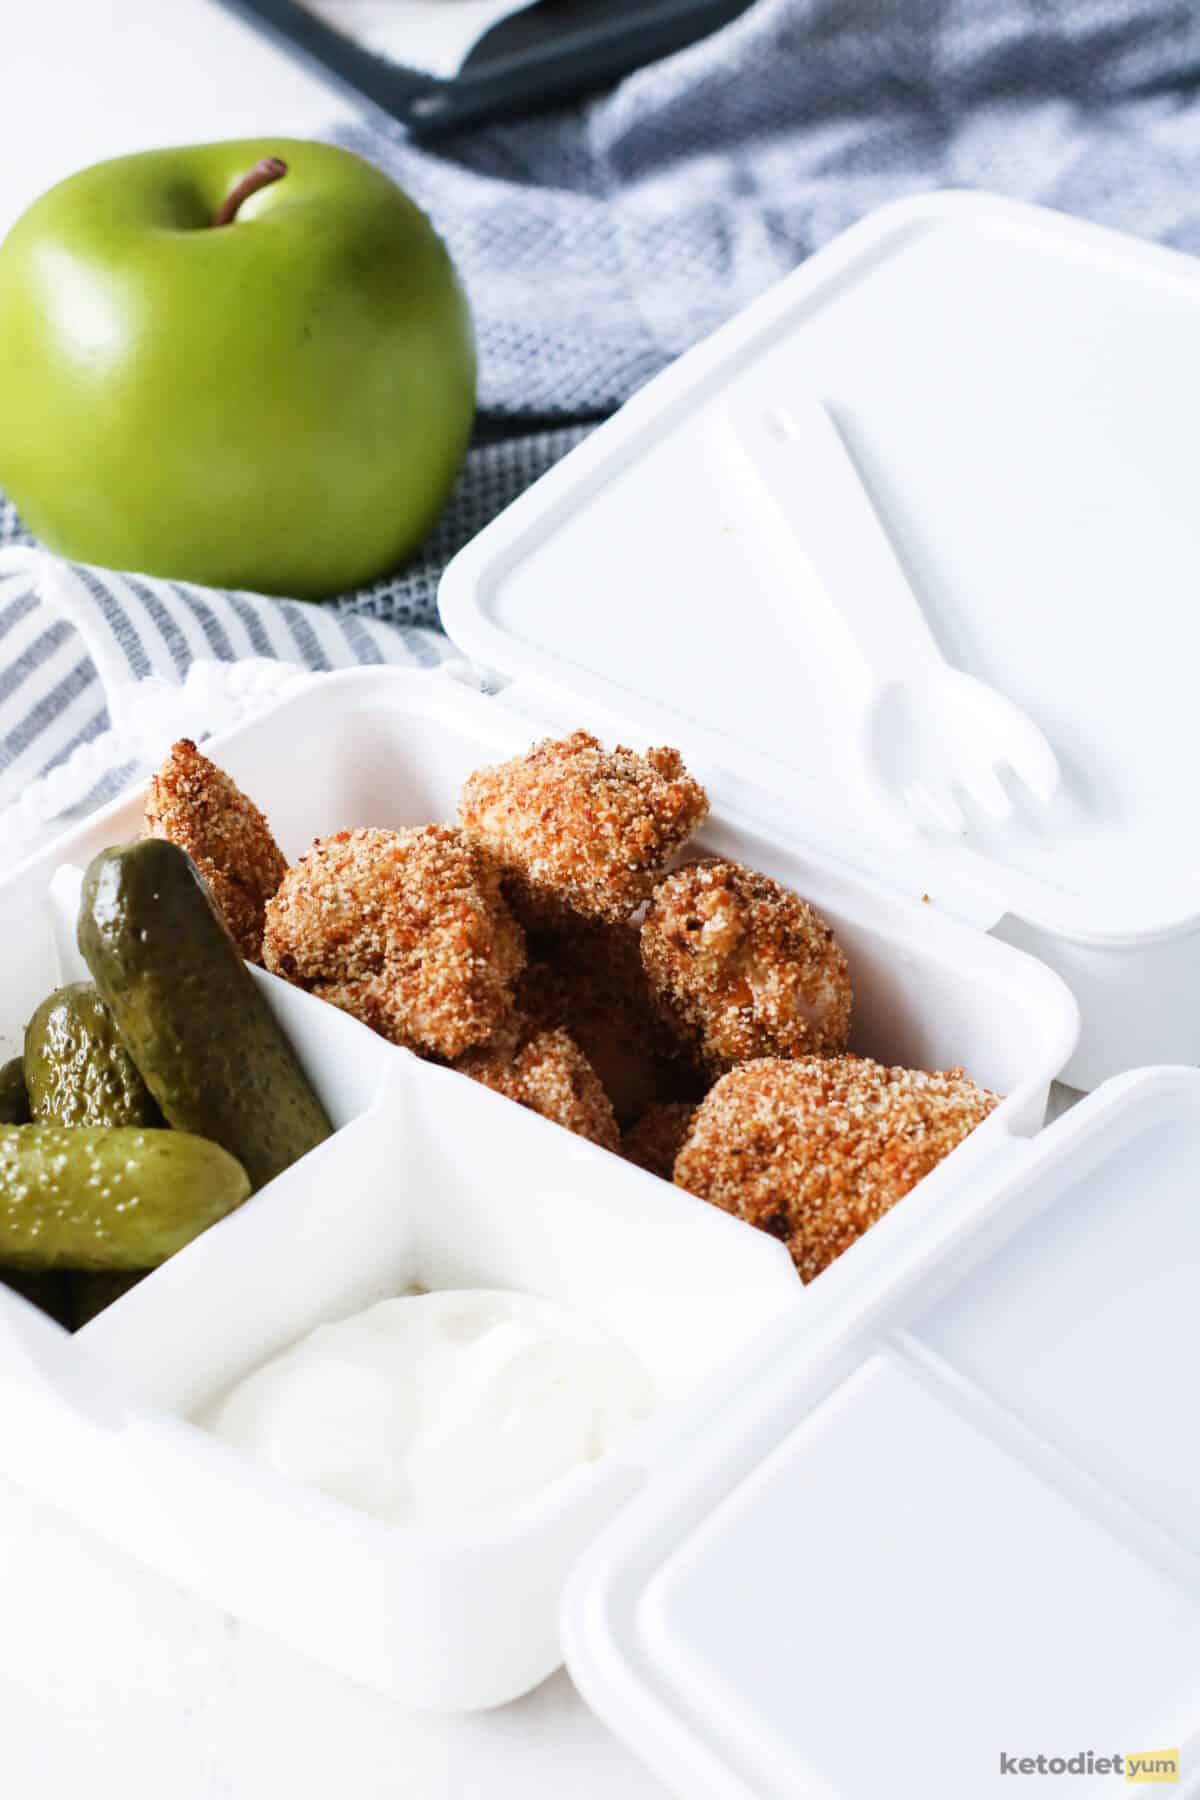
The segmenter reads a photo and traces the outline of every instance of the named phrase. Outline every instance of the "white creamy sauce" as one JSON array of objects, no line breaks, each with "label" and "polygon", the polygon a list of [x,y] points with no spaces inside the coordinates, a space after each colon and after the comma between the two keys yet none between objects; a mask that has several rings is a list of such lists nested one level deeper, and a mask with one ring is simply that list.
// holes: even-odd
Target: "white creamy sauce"
[{"label": "white creamy sauce", "polygon": [[572,1468],[596,1459],[653,1408],[653,1389],[644,1367],[616,1338],[553,1302],[516,1292],[465,1289],[387,1299],[344,1321],[323,1325],[239,1382],[204,1421],[217,1435],[285,1478],[307,1484],[385,1520],[438,1530],[497,1513],[543,1489]]}]

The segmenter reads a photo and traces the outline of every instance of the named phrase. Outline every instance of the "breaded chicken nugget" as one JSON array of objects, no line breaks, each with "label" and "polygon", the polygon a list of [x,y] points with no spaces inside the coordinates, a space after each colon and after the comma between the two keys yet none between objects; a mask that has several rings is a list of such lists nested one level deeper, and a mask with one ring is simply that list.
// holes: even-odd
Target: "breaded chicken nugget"
[{"label": "breaded chicken nugget", "polygon": [[449,1060],[489,1038],[511,1008],[513,985],[525,959],[524,936],[503,901],[497,869],[476,845],[452,827],[431,825],[399,832],[362,828],[321,839],[286,877],[267,909],[264,949],[267,968],[345,1010],[397,1044]]},{"label": "breaded chicken nugget", "polygon": [[726,860],[708,859],[678,868],[655,889],[641,931],[641,955],[652,994],[714,1076],[753,1058],[834,1054],[846,1048],[853,997],[846,959],[829,926],[807,903],[769,877]]},{"label": "breaded chicken nugget", "polygon": [[468,1052],[454,1064],[459,1071],[572,1132],[612,1151],[619,1147],[619,1131],[608,1098],[588,1060],[565,1029],[543,1029],[515,1015],[489,1045]]},{"label": "breaded chicken nugget", "polygon": [[545,1024],[566,1026],[598,1074],[622,1126],[630,1123],[656,1101],[699,1098],[706,1085],[690,1049],[673,1030],[652,999],[640,956],[638,927],[632,923],[612,925],[573,919],[552,933],[541,933],[531,940],[532,962],[518,987],[518,1000]]},{"label": "breaded chicken nugget", "polygon": [[484,844],[504,868],[508,896],[522,922],[553,921],[569,909],[587,918],[618,922],[628,918],[646,900],[660,872],[705,818],[709,804],[702,788],[687,773],[676,750],[651,747],[644,756],[622,747],[608,753],[594,736],[578,730],[562,740],[544,740],[525,755],[471,775],[464,786],[458,810],[463,828]]},{"label": "breaded chicken nugget", "polygon": [[634,1126],[624,1133],[620,1152],[628,1160],[668,1181],[672,1181],[675,1162],[696,1113],[696,1106],[688,1103],[667,1103],[651,1105]]},{"label": "breaded chicken nugget", "polygon": [[288,867],[261,811],[245,796],[228,775],[204,756],[190,739],[180,739],[148,786],[144,810],[146,834],[173,842],[191,857],[245,959],[260,964],[265,904],[277,890]]},{"label": "breaded chicken nugget", "polygon": [[803,1280],[809,1282],[890,1209],[992,1112],[998,1097],[968,1081],[961,1069],[932,1073],[885,1067],[868,1059],[847,1056],[786,1061],[766,1059],[748,1063],[723,1076],[700,1105],[674,1165],[676,1184],[784,1240]]}]

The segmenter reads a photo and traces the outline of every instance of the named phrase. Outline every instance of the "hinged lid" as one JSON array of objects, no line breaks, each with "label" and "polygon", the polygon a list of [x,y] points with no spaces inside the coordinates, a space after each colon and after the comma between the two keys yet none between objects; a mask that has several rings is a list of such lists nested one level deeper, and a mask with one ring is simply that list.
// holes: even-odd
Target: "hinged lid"
[{"label": "hinged lid", "polygon": [[[1008,911],[1057,936],[1101,944],[1139,942],[1192,925],[1200,915],[1200,714],[1192,692],[1200,653],[1200,524],[1192,443],[1200,402],[1200,274],[1193,260],[1031,207],[981,196],[943,195],[896,203],[856,226],[650,384],[471,543],[447,569],[440,604],[449,634],[477,660],[536,686],[565,721],[604,708],[659,737],[670,729],[720,777],[770,805],[779,824],[810,838],[856,834],[860,859],[909,892],[930,892],[987,925]],[[914,838],[874,802],[864,784],[835,606],[796,575],[728,423],[733,389],[741,410],[814,390],[830,410],[945,655],[1017,702],[1045,731],[1064,769],[1064,787],[1048,815],[991,827],[977,817],[966,839]]]},{"label": "hinged lid", "polygon": [[[837,1264],[730,1375],[722,1404],[707,1400],[691,1452],[627,1510],[582,1562],[563,1609],[567,1664],[594,1708],[687,1800],[975,1800],[1006,1792],[1011,1759],[1035,1759],[1025,1773],[1072,1773],[1071,1794],[1102,1795],[1116,1789],[1102,1759],[1182,1750],[1182,1792],[1196,1792],[1200,1750],[1187,1745],[1200,1726],[1200,1448],[1192,1425],[1196,1370],[1200,1367],[1200,1071],[1144,1071],[1112,1082],[1034,1140],[1012,1145],[1008,1169],[975,1167],[970,1206],[944,1210],[922,1256],[849,1311],[845,1279],[857,1273]],[[889,1219],[873,1229],[874,1249],[888,1255]],[[1036,1758],[1085,1760],[1036,1770]]]}]

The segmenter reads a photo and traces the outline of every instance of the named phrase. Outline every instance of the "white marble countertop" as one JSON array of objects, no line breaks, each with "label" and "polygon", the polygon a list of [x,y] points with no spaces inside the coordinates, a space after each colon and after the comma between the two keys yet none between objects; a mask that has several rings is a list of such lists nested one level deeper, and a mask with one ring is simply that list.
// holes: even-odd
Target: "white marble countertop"
[{"label": "white marble countertop", "polygon": [[[665,1791],[589,1714],[562,1673],[521,1703],[470,1719],[421,1718],[321,1669],[147,1573],[14,1487],[0,1482],[0,1789],[6,1800],[283,1800],[537,1800],[660,1800]],[[168,143],[277,132],[309,136],[350,113],[349,103],[209,0],[19,0],[4,10],[0,154],[0,233],[50,183],[101,157]]]}]

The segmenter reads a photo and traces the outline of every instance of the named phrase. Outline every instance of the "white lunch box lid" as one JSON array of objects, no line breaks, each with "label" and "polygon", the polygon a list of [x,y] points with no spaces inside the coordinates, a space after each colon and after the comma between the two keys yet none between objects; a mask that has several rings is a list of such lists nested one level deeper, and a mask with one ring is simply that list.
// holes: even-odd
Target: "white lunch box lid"
[{"label": "white lunch box lid", "polygon": [[1200,1787],[1200,1448],[1191,1423],[1200,1334],[1195,1282],[1200,1265],[1200,1071],[1161,1068],[1115,1079],[1038,1137],[1010,1143],[1008,1166],[975,1171],[986,1192],[903,1265],[873,1232],[890,1268],[873,1293],[852,1270],[861,1303],[847,1311],[836,1264],[709,1395],[694,1441],[587,1553],[570,1580],[562,1609],[568,1666],[592,1706],[686,1800],[981,1800],[1010,1791],[1008,1773],[1072,1774],[1063,1790],[1089,1796],[1114,1792],[1114,1771],[1095,1759],[1178,1752],[1181,1796]]},{"label": "white lunch box lid", "polygon": [[[770,802],[774,816],[909,892],[925,893],[989,928],[1005,913],[1073,943],[1133,945],[1194,927],[1200,916],[1200,712],[1193,695],[1200,650],[1200,511],[1194,486],[1193,423],[1200,411],[1200,269],[1192,259],[1030,206],[984,196],[947,194],[894,203],[850,230],[650,384],[459,553],[442,580],[441,616],[458,646],[484,664],[539,690],[549,716],[576,723],[586,702],[659,737],[675,722],[725,803]],[[1046,732],[1064,769],[1063,789],[1047,817],[973,829],[965,840],[912,839],[873,798],[862,779],[836,618],[818,590],[803,587],[733,439],[726,410],[734,386],[741,405],[813,389],[829,408],[948,659],[1013,698]]]}]

